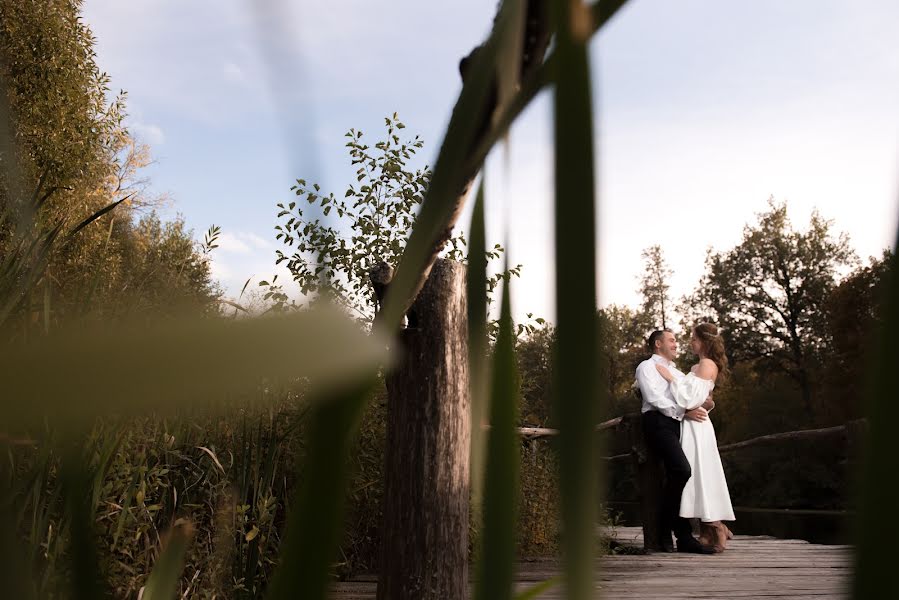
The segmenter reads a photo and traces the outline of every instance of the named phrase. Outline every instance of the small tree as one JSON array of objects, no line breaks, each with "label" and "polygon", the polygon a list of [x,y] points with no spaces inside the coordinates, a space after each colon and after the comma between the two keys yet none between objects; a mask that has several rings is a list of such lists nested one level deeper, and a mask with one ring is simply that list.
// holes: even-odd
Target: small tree
[{"label": "small tree", "polygon": [[642,310],[652,321],[660,324],[663,329],[668,327],[668,321],[670,308],[669,289],[668,279],[673,273],[666,263],[660,245],[655,245],[643,250],[642,255],[644,266],[644,271],[640,278],[639,292],[643,298],[642,305]]},{"label": "small tree", "polygon": [[[303,297],[328,296],[365,321],[371,321],[379,301],[370,275],[377,270],[391,273],[397,266],[415,222],[419,208],[430,180],[429,167],[413,170],[407,165],[424,145],[419,136],[401,138],[404,126],[396,113],[385,118],[386,136],[371,147],[363,142],[363,131],[351,129],[345,135],[352,165],[356,166],[356,181],[348,186],[342,196],[322,192],[319,185],[299,178],[291,188],[301,200],[278,205],[280,222],[276,227],[276,236],[288,249],[276,249],[276,264],[285,264]],[[275,309],[284,310],[293,303],[275,277],[270,281],[263,281],[258,284],[266,289],[264,299],[274,302]],[[463,234],[450,238],[444,250],[446,258],[463,261],[467,244]],[[493,276],[488,280],[488,293],[494,290],[502,278],[520,274],[521,264],[507,271]],[[488,260],[498,259],[505,249],[496,243],[487,253]]]}]

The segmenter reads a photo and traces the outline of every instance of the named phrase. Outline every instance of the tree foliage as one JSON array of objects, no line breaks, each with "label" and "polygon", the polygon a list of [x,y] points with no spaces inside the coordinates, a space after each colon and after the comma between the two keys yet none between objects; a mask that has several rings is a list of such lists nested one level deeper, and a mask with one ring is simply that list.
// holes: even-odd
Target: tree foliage
[{"label": "tree foliage", "polygon": [[430,175],[429,169],[407,170],[407,164],[424,144],[419,137],[400,139],[401,131],[406,126],[394,115],[385,119],[387,131],[385,139],[370,146],[363,141],[363,132],[352,128],[346,135],[351,164],[357,168],[355,183],[349,185],[341,197],[322,193],[319,185],[299,178],[292,189],[300,200],[285,205],[278,203],[280,224],[276,226],[277,238],[289,249],[287,253],[277,249],[277,264],[285,263],[303,295],[325,292],[363,314],[370,305],[373,291],[368,276],[371,269],[383,262],[395,268],[413,224],[417,207],[421,204]]},{"label": "tree foliage", "polygon": [[865,384],[866,366],[871,358],[871,340],[882,325],[885,317],[884,299],[893,251],[885,250],[879,258],[871,258],[867,265],[861,265],[839,283],[828,298],[826,314],[831,342],[827,373],[828,406],[831,421],[842,422],[863,416],[862,393]]},{"label": "tree foliage", "polygon": [[[345,135],[351,165],[356,169],[354,182],[349,184],[343,194],[325,193],[318,184],[299,178],[291,189],[298,196],[298,201],[277,204],[279,222],[276,237],[286,248],[276,250],[276,264],[284,264],[306,299],[322,295],[335,300],[364,320],[371,321],[377,303],[370,273],[382,264],[396,270],[430,181],[431,172],[427,166],[414,170],[409,165],[423,146],[420,136],[404,137],[405,125],[395,113],[385,119],[385,137],[372,146],[364,142],[362,130],[350,129]],[[264,299],[273,302],[276,309],[283,310],[292,304],[290,297],[274,275],[271,281],[262,281],[259,285],[266,289]],[[464,261],[466,244],[464,233],[450,237],[443,250],[447,258]],[[521,264],[505,272],[492,275],[487,282],[488,293],[493,293],[502,277],[520,276]],[[486,251],[488,260],[498,259],[505,250],[499,243]],[[518,333],[535,328],[532,324],[520,324]]]},{"label": "tree foliage", "polygon": [[756,223],[746,226],[739,244],[727,251],[710,251],[706,260],[706,270],[696,291],[685,302],[688,321],[703,318],[715,322],[724,329],[731,361],[760,360],[765,365],[787,375],[799,386],[806,410],[811,411],[813,381],[811,375],[832,346],[827,321],[827,302],[838,281],[841,270],[853,263],[855,255],[845,234],[837,235],[832,231],[832,223],[814,212],[805,231],[795,230],[787,216],[787,204],[771,199],[767,211],[758,215]]},{"label": "tree foliage", "polygon": [[80,18],[82,0],[23,0],[0,3],[0,67],[8,101],[9,115],[15,138],[15,148],[5,147],[0,150],[5,173],[18,166],[23,172],[24,190],[9,190],[12,181],[6,178],[0,196],[7,203],[18,192],[30,192],[41,177],[46,190],[55,189],[60,192],[54,204],[64,206],[82,200],[87,190],[98,186],[109,173],[110,163],[124,114],[124,98],[122,94],[107,102],[109,77],[99,69],[93,47],[95,41],[90,30]]},{"label": "tree foliage", "polygon": [[[219,293],[211,281],[208,262],[180,221],[164,227],[154,215],[134,224],[135,209],[155,205],[160,199],[149,191],[149,182],[140,172],[151,160],[149,148],[133,138],[124,125],[125,109],[124,91],[109,100],[109,77],[98,68],[91,30],[81,21],[81,0],[0,2],[0,236],[0,324],[12,324],[21,336],[38,325],[46,331],[53,323],[91,313],[107,316],[177,304],[188,295],[200,303],[199,310],[208,311]],[[170,265],[157,264],[148,273],[142,269],[158,255],[178,261]],[[178,277],[163,276],[170,268],[178,270]],[[193,289],[184,295],[186,280]]]},{"label": "tree foliage", "polygon": [[608,397],[614,411],[622,401],[626,404],[630,402],[630,388],[634,382],[636,366],[649,355],[644,343],[650,332],[657,327],[651,314],[639,309],[614,304],[598,310],[598,320],[600,332],[602,366],[604,377],[608,385]]}]

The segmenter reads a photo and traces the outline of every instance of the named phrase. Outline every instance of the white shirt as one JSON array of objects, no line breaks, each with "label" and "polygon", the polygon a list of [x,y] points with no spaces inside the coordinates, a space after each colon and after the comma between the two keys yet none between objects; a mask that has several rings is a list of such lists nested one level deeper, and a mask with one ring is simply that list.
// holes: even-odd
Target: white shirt
[{"label": "white shirt", "polygon": [[653,354],[650,358],[640,363],[636,370],[635,376],[642,395],[642,413],[655,410],[675,420],[682,421],[686,410],[676,402],[674,395],[669,384],[656,369],[656,364],[661,364],[667,367],[676,380],[685,375],[676,368],[674,363],[657,354]]}]

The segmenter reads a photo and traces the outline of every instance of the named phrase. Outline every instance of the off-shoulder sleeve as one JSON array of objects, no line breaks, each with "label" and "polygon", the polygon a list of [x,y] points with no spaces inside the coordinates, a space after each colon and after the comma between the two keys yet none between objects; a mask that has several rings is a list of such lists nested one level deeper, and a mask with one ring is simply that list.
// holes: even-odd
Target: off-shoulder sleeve
[{"label": "off-shoulder sleeve", "polygon": [[714,381],[703,379],[691,373],[670,383],[672,394],[674,395],[676,403],[685,410],[691,410],[703,404],[708,397],[714,386]]}]

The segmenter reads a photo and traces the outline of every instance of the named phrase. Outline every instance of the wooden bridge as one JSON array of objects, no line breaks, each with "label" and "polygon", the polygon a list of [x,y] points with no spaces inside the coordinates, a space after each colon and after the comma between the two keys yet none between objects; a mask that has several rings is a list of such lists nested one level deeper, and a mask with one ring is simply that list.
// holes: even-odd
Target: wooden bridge
[{"label": "wooden bridge", "polygon": [[[642,527],[617,527],[609,532],[622,552],[597,558],[595,575],[596,597],[605,599],[732,598],[740,599],[807,598],[830,599],[847,598],[852,564],[851,546],[812,544],[802,540],[782,539],[765,536],[736,535],[724,553],[715,555],[673,554],[653,551],[659,544],[643,539],[646,532],[651,540],[657,537],[656,510],[661,481],[657,461],[643,441],[637,413],[616,418],[597,425],[597,431],[617,432],[625,441],[630,451],[605,458],[611,461],[630,459],[636,470],[640,490]],[[821,441],[836,438],[853,453],[866,429],[866,421],[860,420],[836,427],[773,434],[719,447],[721,454],[794,440]],[[518,562],[516,591],[521,592],[552,579],[561,580],[562,562],[553,558],[537,558]],[[376,598],[377,575],[369,574],[334,584],[331,596],[336,600],[364,600]],[[558,435],[557,430],[541,428],[519,428],[519,435],[526,441]],[[533,598],[565,599],[564,587],[559,583]]]},{"label": "wooden bridge", "polygon": [[[704,599],[723,598],[744,600],[755,599],[847,599],[851,569],[851,550],[849,546],[817,545],[799,540],[785,540],[762,536],[746,536],[736,535],[724,553],[715,555],[670,554],[662,553],[609,555],[596,561],[596,598],[611,600],[690,598]],[[537,559],[518,563],[517,590],[522,591],[561,574],[561,563],[556,559]],[[352,580],[335,584],[332,596],[334,600],[374,600],[377,576],[361,576]],[[619,527],[612,532],[614,538],[626,547],[643,548],[642,529],[637,527]],[[558,585],[535,597],[548,600],[565,598],[564,587]]]}]

